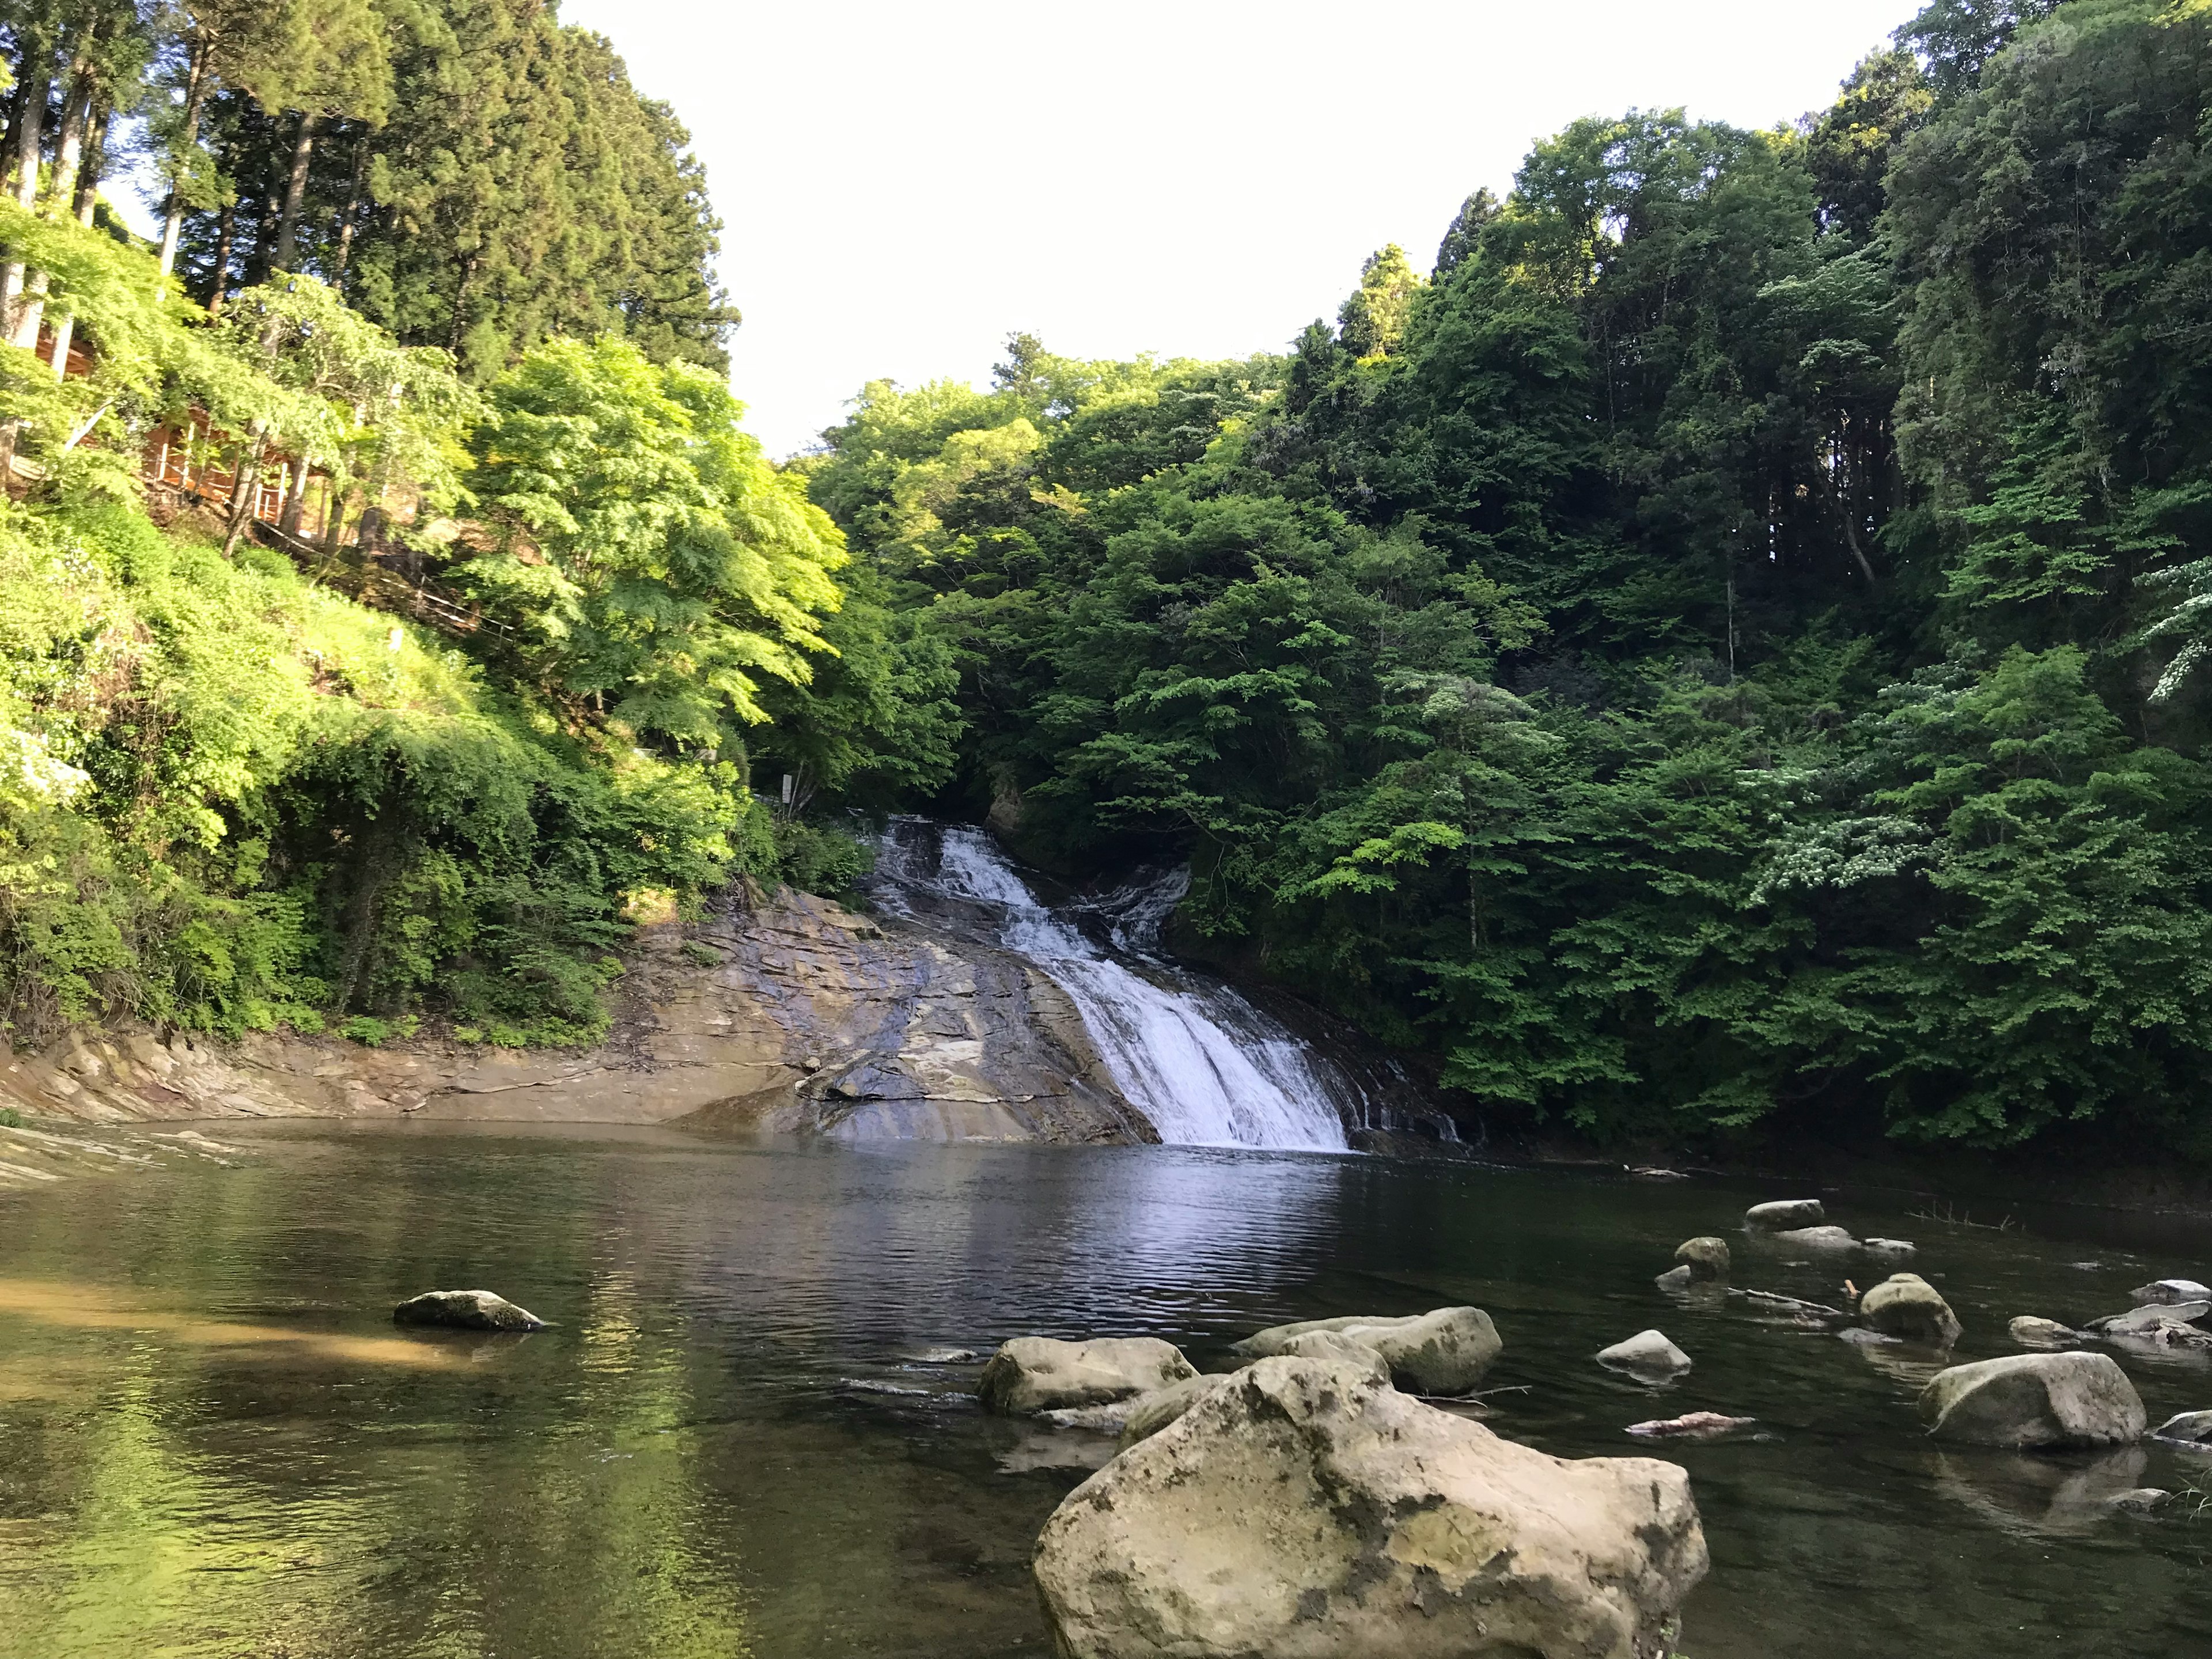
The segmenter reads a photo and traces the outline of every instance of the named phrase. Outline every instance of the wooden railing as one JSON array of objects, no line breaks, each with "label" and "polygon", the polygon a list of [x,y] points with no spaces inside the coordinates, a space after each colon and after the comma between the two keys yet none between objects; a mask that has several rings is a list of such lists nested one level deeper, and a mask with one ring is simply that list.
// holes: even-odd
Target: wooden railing
[{"label": "wooden railing", "polygon": [[358,550],[327,550],[289,534],[274,523],[256,520],[251,531],[261,543],[286,554],[306,574],[374,608],[405,616],[452,636],[484,635],[502,641],[513,638],[510,629],[496,619],[484,617],[480,607],[464,596],[428,578],[409,576],[377,559],[360,557]]}]

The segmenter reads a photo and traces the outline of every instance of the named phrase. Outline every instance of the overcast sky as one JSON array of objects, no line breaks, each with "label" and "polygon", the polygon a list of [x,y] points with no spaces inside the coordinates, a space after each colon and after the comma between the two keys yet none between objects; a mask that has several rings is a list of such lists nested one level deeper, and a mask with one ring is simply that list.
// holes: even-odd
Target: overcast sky
[{"label": "overcast sky", "polygon": [[641,92],[672,103],[691,131],[725,228],[722,277],[746,320],[733,339],[733,382],[772,453],[805,447],[866,380],[984,379],[1007,332],[1026,329],[1065,355],[1227,356],[1281,348],[1313,317],[1334,313],[1369,251],[1395,240],[1425,270],[1457,204],[1479,185],[1503,192],[1531,141],[1582,115],[1685,105],[1692,116],[1765,126],[1827,103],[1852,64],[1920,8],[1915,0],[1401,0],[1387,6],[1276,0],[1025,1],[562,0],[562,15],[611,36]]}]

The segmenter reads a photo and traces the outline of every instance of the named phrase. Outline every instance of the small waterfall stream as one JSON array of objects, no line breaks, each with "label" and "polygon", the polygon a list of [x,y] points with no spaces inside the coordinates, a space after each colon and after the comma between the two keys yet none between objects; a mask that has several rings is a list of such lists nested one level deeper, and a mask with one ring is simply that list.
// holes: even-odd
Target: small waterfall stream
[{"label": "small waterfall stream", "polygon": [[1079,1007],[1096,1048],[1123,1094],[1170,1144],[1343,1151],[1347,1145],[1340,1100],[1359,1091],[1286,1029],[1227,985],[1182,970],[1158,956],[1159,929],[1188,887],[1188,872],[1179,869],[1139,881],[1096,901],[1055,908],[1040,902],[1006,854],[980,830],[898,819],[880,842],[872,890],[885,910],[939,921],[949,902],[976,922],[987,940],[1027,959],[1063,988]]}]

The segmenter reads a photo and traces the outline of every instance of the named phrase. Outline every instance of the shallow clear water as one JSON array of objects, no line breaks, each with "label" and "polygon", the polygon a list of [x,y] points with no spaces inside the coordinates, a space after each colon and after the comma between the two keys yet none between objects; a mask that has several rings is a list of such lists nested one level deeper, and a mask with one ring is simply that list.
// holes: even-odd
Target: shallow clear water
[{"label": "shallow clear water", "polygon": [[[1759,1417],[1769,1438],[1669,1449],[1692,1472],[1715,1568],[1688,1607],[1684,1647],[1696,1659],[2194,1654],[2212,1650],[2212,1511],[2113,1517],[2093,1501],[2115,1486],[2212,1485],[2212,1463],[2155,1448],[2110,1462],[1937,1450],[1920,1437],[1911,1401],[1927,1365],[1724,1307],[1672,1304],[1650,1282],[1684,1236],[1721,1231],[1738,1245],[1738,1281],[1832,1301],[1841,1272],[1747,1249],[1733,1224],[1757,1193],[1736,1186],[1186,1149],[732,1146],[659,1131],[319,1125],[220,1131],[252,1147],[249,1163],[96,1182],[0,1200],[0,1655],[8,1659],[649,1656],[1044,1656],[1026,1557],[1038,1526],[1105,1443],[981,1417],[966,1399],[975,1366],[921,1357],[1024,1334],[1160,1333],[1206,1364],[1262,1322],[1471,1301],[1492,1310],[1508,1346],[1489,1385],[1498,1431],[1563,1455],[1638,1452],[1626,1423],[1701,1407]],[[1909,1237],[1968,1327],[1961,1358],[2004,1352],[2003,1321],[2021,1311],[2075,1320],[2118,1308],[2145,1276],[2212,1274],[2212,1237],[2144,1224],[2100,1241],[2083,1218],[2001,1235],[1832,1202],[1854,1231]],[[400,1334],[390,1304],[426,1286],[483,1285],[560,1323],[527,1339]],[[1597,1347],[1656,1324],[1698,1362],[1680,1385],[1652,1391],[1592,1364]],[[2153,1414],[2212,1405],[2212,1364],[2126,1357]]]}]

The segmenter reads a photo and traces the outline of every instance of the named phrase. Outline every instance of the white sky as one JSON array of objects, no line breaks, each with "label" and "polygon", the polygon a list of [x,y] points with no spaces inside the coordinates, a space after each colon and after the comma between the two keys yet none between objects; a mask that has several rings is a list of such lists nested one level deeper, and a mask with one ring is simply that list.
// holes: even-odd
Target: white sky
[{"label": "white sky", "polygon": [[562,16],[609,35],[644,94],[671,102],[691,131],[725,228],[721,276],[746,319],[732,341],[733,384],[772,454],[805,448],[866,380],[984,379],[1007,332],[1027,329],[1065,355],[1231,356],[1284,347],[1309,320],[1334,312],[1370,250],[1395,240],[1426,270],[1449,217],[1479,185],[1503,193],[1531,142],[1581,115],[1686,105],[1692,115],[1764,126],[1826,104],[1853,64],[1920,9],[1917,0],[1404,0],[1385,6],[1295,0],[562,0]]}]

